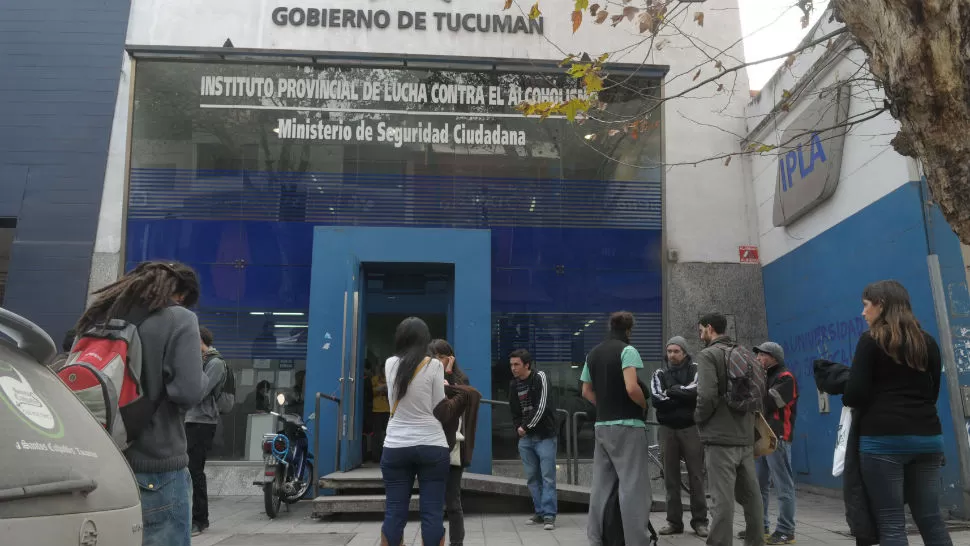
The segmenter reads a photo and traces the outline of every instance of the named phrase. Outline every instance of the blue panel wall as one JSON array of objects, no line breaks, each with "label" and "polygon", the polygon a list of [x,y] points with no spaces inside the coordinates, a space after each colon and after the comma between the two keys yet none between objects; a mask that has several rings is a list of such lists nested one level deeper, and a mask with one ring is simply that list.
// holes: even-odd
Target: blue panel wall
[{"label": "blue panel wall", "polygon": [[[798,380],[800,396],[793,449],[793,464],[800,482],[831,488],[841,488],[841,479],[831,476],[831,464],[842,401],[837,397],[831,397],[831,413],[821,415],[812,370],[812,361],[821,356],[850,365],[858,337],[868,328],[861,316],[861,292],[868,283],[891,278],[902,282],[910,292],[915,313],[925,329],[938,338],[938,333],[927,264],[928,242],[919,182],[912,182],[901,187],[781,258],[764,267],[763,273],[769,336],[785,348],[787,363]],[[959,468],[947,391],[942,389],[939,402],[947,459],[952,462],[944,468],[944,504],[953,507],[960,505]],[[952,244],[948,250],[948,261],[954,260]]]},{"label": "blue panel wall", "polygon": [[4,306],[33,320],[58,339],[76,320],[84,305],[103,186],[105,168],[130,7],[128,0],[40,0],[32,2],[0,1],[0,216],[16,216],[18,223],[9,272]]}]

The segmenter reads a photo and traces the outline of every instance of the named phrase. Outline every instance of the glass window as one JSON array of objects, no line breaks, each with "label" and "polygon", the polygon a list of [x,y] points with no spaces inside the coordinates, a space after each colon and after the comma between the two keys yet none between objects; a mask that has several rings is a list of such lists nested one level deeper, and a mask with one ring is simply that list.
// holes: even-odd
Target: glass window
[{"label": "glass window", "polygon": [[[640,322],[635,343],[647,362],[661,357],[661,141],[658,80],[636,75],[615,75],[599,97],[608,108],[579,124],[557,117],[525,119],[515,107],[522,99],[540,101],[580,95],[580,82],[564,74],[525,69],[518,71],[388,68],[139,60],[135,81],[125,259],[131,264],[152,258],[178,259],[198,269],[203,286],[199,321],[211,328],[236,375],[239,405],[226,420],[217,457],[247,459],[248,439],[259,429],[267,391],[291,388],[304,364],[313,233],[315,225],[408,226],[490,229],[492,237],[493,384],[476,386],[493,398],[507,401],[510,376],[506,355],[515,347],[529,348],[552,380],[559,406],[572,412],[590,410],[579,394],[579,368],[587,351],[601,339],[607,313],[623,308],[635,313]],[[495,458],[518,458],[506,410],[496,409],[492,435]],[[580,438],[581,452],[591,453],[588,432]]]}]

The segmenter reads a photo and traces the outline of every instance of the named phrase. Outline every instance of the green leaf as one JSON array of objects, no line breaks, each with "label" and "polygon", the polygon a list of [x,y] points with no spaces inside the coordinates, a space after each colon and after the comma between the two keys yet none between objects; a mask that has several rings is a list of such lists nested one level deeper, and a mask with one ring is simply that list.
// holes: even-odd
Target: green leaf
[{"label": "green leaf", "polygon": [[533,20],[538,19],[542,14],[539,8],[539,4],[537,1],[532,7],[529,13],[529,18]]},{"label": "green leaf", "polygon": [[575,0],[574,5],[574,9],[575,11],[579,11],[587,9],[589,6],[589,0]]}]

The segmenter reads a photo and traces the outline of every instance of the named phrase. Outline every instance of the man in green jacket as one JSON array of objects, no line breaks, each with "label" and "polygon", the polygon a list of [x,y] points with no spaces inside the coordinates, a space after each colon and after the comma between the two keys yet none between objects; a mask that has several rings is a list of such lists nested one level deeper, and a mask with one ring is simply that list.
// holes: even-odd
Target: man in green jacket
[{"label": "man in green jacket", "polygon": [[706,544],[710,546],[733,546],[732,530],[735,500],[743,507],[746,525],[745,544],[749,546],[761,546],[765,545],[763,506],[754,460],[754,413],[740,413],[729,407],[725,399],[728,351],[736,344],[726,335],[727,321],[723,314],[713,313],[702,317],[699,322],[700,337],[706,347],[696,358],[698,369],[698,397],[695,417],[704,449],[711,502],[712,522]]}]

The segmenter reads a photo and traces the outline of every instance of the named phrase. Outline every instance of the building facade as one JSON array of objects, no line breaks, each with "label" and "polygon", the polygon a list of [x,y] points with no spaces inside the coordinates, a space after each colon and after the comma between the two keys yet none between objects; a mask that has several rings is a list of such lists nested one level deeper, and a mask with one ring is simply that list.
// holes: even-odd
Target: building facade
[{"label": "building facade", "polygon": [[[813,376],[813,361],[821,357],[850,365],[858,338],[868,327],[862,316],[862,289],[871,282],[895,278],[907,287],[920,324],[939,341],[944,361],[944,381],[938,408],[943,425],[947,463],[943,469],[944,503],[952,514],[966,516],[968,483],[967,425],[964,401],[970,379],[967,336],[970,331],[970,296],[967,288],[969,255],[947,224],[933,200],[917,162],[896,153],[890,143],[899,125],[883,108],[883,94],[874,85],[865,67],[865,55],[846,34],[804,52],[769,82],[748,108],[750,131],[747,142],[779,147],[771,153],[750,158],[763,272],[768,338],[781,344],[801,389],[792,460],[799,482],[830,488],[841,487],[841,478],[833,477],[830,466],[841,409],[841,399],[817,394]],[[830,33],[839,27],[825,15],[804,44]]]},{"label": "building facade", "polygon": [[[116,43],[110,139],[100,143],[104,173],[99,202],[84,209],[98,218],[93,253],[85,249],[87,287],[74,287],[75,299],[61,299],[57,320],[39,321],[57,339],[82,309],[85,293],[104,285],[142,259],[180,260],[196,268],[204,286],[198,313],[235,371],[240,405],[225,421],[216,456],[231,461],[253,460],[252,440],[267,425],[261,414],[278,391],[303,400],[303,413],[320,424],[320,469],[359,465],[369,409],[364,383],[393,349],[393,328],[402,317],[416,314],[455,345],[459,362],[488,399],[508,399],[507,354],[515,347],[529,348],[552,380],[559,406],[570,411],[589,410],[578,394],[579,369],[588,350],[603,338],[610,311],[630,309],[639,321],[633,340],[651,367],[660,364],[664,336],[681,334],[695,340],[697,316],[715,309],[730,315],[732,333],[750,344],[765,337],[761,268],[742,259],[742,249],[757,244],[745,163],[705,160],[737,147],[736,134],[743,134],[746,94],[706,89],[686,92],[688,100],[665,103],[663,97],[687,91],[695,68],[720,52],[742,60],[737,2],[730,0],[677,4],[670,15],[687,24],[701,8],[707,13],[703,44],[696,47],[672,29],[650,44],[630,36],[636,22],[597,26],[590,18],[574,35],[567,11],[530,19],[527,8],[422,0],[409,3],[336,1],[326,6],[137,0],[131,3],[123,45]],[[558,64],[569,53],[611,53],[604,114],[579,124],[554,116],[543,120],[523,117],[516,104],[581,97],[583,90]],[[489,472],[493,460],[517,458],[508,415],[499,407],[482,417],[474,469]],[[43,310],[31,299],[12,295],[45,291],[46,279],[11,275],[4,304],[32,318]],[[341,420],[326,401],[316,415],[313,395],[318,392],[342,397]],[[580,437],[581,454],[592,453],[589,425]],[[631,119],[643,122],[635,132],[624,128]],[[330,447],[343,446],[339,463]],[[741,71],[735,87],[748,86]]]}]

